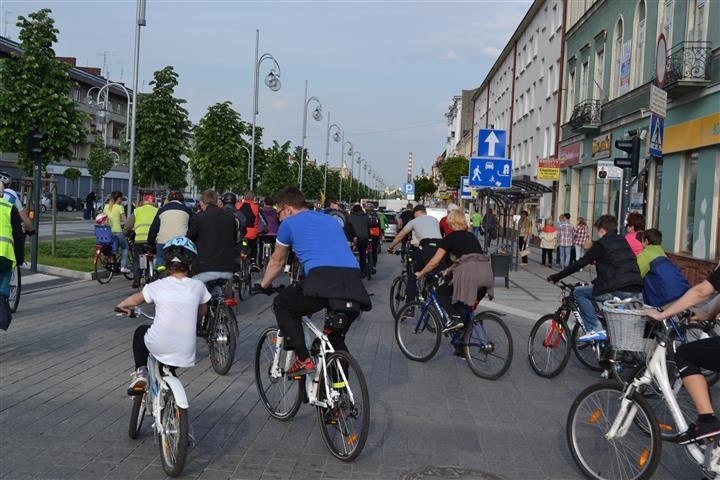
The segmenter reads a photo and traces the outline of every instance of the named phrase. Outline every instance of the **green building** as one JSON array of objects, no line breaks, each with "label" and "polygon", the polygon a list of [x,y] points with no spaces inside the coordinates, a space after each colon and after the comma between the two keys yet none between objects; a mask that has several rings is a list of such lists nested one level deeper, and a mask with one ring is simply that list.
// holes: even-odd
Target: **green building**
[{"label": "green building", "polygon": [[[613,158],[626,156],[613,143],[634,131],[642,138],[640,168],[647,167],[632,190],[630,208],[645,214],[648,228],[655,227],[663,232],[663,246],[684,268],[690,280],[696,283],[720,258],[720,57],[720,0],[596,0],[568,0],[565,21],[565,49],[562,78],[563,110],[559,155],[562,171],[555,213],[570,212],[573,218],[584,217],[590,223],[604,213],[619,214],[621,181],[613,179],[619,173],[612,165]],[[662,148],[662,156],[650,158],[651,141],[653,148]],[[660,37],[666,40],[667,47],[655,55]],[[664,116],[664,133],[656,120]]]}]

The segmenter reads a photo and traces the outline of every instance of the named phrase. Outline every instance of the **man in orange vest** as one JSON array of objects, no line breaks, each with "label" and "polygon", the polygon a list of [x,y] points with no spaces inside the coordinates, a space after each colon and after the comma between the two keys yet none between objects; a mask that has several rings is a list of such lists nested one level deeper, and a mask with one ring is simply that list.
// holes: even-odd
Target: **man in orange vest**
[{"label": "man in orange vest", "polygon": [[247,191],[244,196],[243,200],[236,205],[236,210],[239,210],[243,214],[246,219],[246,230],[245,239],[248,240],[248,244],[251,251],[251,259],[253,262],[253,269],[256,269],[257,245],[257,239],[260,232],[260,217],[259,206],[255,201],[255,194],[251,191]]}]

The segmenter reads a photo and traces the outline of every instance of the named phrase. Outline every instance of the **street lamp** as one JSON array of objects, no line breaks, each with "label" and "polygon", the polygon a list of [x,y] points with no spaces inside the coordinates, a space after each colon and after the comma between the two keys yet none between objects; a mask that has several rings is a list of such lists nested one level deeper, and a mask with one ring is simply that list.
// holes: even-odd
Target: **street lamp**
[{"label": "street lamp", "polygon": [[[354,151],[350,156],[351,176],[350,187],[352,191],[353,180],[357,181],[357,178],[355,176],[354,169],[354,165],[355,163],[360,164],[360,158],[361,152],[359,151]],[[358,175],[359,173],[360,168],[358,165]],[[357,160],[354,159],[357,154]],[[356,191],[357,193],[357,189],[356,187]],[[351,196],[351,191],[350,194]]]},{"label": "street lamp", "polygon": [[[123,91],[127,99],[126,110],[126,116],[125,141],[129,142],[130,138],[128,128],[130,124],[131,96],[126,88],[123,84],[113,82],[107,82],[103,87],[93,87],[89,89],[86,95],[89,104],[94,107],[102,107],[98,110],[96,115],[103,125],[107,125],[108,121],[107,116],[108,109],[107,106],[109,98],[109,91],[110,87],[118,87]],[[107,127],[104,127],[105,147],[107,147],[107,135],[108,137]],[[91,92],[96,89],[98,89],[96,96],[95,102],[93,102]]]},{"label": "street lamp", "polygon": [[146,25],[145,12],[145,8],[146,4],[145,0],[137,0],[135,37],[133,82],[132,93],[132,103],[131,124],[130,141],[128,191],[128,195],[127,216],[129,217],[132,212],[132,192],[134,173],[135,142],[136,132],[137,94],[139,71],[140,27]]},{"label": "street lamp", "polygon": [[[342,133],[341,151],[340,172],[339,198],[339,201],[342,202],[342,182],[343,178],[342,177],[345,163],[344,158],[345,154],[345,145],[349,144],[350,148],[348,149],[347,154],[352,157],[353,151],[354,146],[352,142],[344,140],[344,130]],[[352,169],[352,162],[351,167]]]},{"label": "street lamp", "polygon": [[312,114],[314,120],[319,122],[322,118],[322,106],[318,98],[314,96],[307,98],[308,83],[306,79],[305,86],[303,123],[301,148],[300,157],[299,177],[298,181],[299,185],[299,190],[302,191],[303,173],[305,142],[307,132],[307,115],[309,104],[313,101],[315,101],[317,105]]},{"label": "street lamp", "polygon": [[255,68],[254,73],[253,108],[252,132],[251,143],[251,150],[249,156],[248,173],[250,190],[253,191],[254,181],[254,164],[255,142],[256,118],[258,111],[259,81],[259,72],[262,61],[269,60],[273,62],[273,66],[266,77],[264,82],[266,86],[275,92],[281,89],[280,74],[280,66],[273,56],[269,53],[265,53],[259,57],[259,30],[256,30]]},{"label": "street lamp", "polygon": [[[323,193],[327,197],[327,180],[329,157],[329,151],[331,129],[335,128],[335,131],[333,135],[333,140],[336,142],[341,142],[342,137],[341,134],[342,130],[336,123],[330,124],[330,112],[328,112],[328,117],[327,121],[328,125],[326,133],[326,141],[325,164],[324,174]],[[341,158],[341,170],[342,168],[342,156]]]},{"label": "street lamp", "polygon": [[360,192],[359,187],[361,175],[362,175],[360,166],[361,162],[364,162],[365,169],[367,169],[367,160],[363,158],[360,158],[358,154],[358,159],[356,162],[358,165],[358,176],[356,184],[356,195],[358,198],[358,202],[359,200]]}]

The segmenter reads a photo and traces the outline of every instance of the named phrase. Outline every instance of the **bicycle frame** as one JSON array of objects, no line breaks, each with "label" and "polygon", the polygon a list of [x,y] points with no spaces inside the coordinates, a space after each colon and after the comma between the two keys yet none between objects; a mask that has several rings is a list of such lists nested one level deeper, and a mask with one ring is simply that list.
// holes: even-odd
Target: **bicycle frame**
[{"label": "bicycle frame", "polygon": [[171,390],[177,405],[182,408],[189,409],[189,403],[182,382],[168,371],[166,375],[162,374],[159,363],[151,353],[148,357],[149,384],[148,389],[152,403],[152,409],[153,415],[159,423],[161,406],[160,405],[160,397],[159,393],[162,391]]}]

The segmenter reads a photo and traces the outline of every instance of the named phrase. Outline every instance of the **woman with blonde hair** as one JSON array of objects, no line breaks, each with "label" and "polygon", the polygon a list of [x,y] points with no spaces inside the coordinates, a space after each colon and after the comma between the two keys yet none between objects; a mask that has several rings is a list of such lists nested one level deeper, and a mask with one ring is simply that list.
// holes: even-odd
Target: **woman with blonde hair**
[{"label": "woman with blonde hair", "polygon": [[110,195],[108,202],[103,209],[103,213],[107,216],[107,220],[111,230],[112,234],[118,237],[118,246],[122,249],[121,258],[121,266],[120,271],[123,273],[128,273],[132,271],[127,267],[128,257],[128,244],[124,234],[122,226],[126,221],[126,217],[125,210],[122,204],[123,198],[123,193],[119,191],[113,191]]},{"label": "woman with blonde hair", "polygon": [[[435,254],[425,266],[416,274],[416,278],[421,278],[434,270],[442,262],[446,265],[451,265],[443,271],[446,277],[450,277],[451,281],[437,288],[438,300],[450,317],[444,328],[444,333],[460,329],[464,326],[463,315],[466,306],[472,307],[478,299],[478,290],[484,289],[491,299],[494,295],[494,279],[489,256],[485,255],[477,238],[469,230],[466,218],[462,210],[458,209],[448,213],[447,222],[452,231],[442,239]],[[459,349],[456,353],[463,354]]]},{"label": "woman with blonde hair", "polygon": [[545,224],[540,234],[542,254],[541,255],[541,262],[543,266],[546,265],[546,259],[547,257],[549,267],[552,268],[552,261],[553,251],[557,248],[558,233],[554,226],[554,222],[551,218],[545,219]]}]

